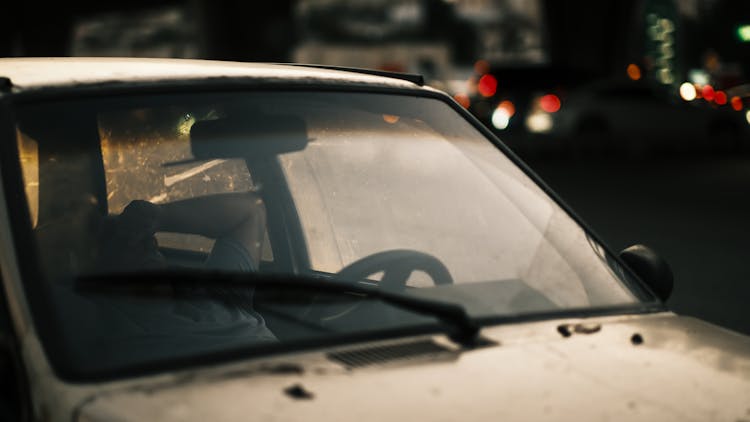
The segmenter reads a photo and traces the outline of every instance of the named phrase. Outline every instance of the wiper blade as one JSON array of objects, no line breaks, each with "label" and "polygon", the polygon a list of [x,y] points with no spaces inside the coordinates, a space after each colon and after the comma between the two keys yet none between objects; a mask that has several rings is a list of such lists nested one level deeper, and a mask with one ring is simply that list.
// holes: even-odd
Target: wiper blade
[{"label": "wiper blade", "polygon": [[169,287],[198,287],[207,289],[271,287],[284,287],[308,290],[315,292],[346,294],[350,293],[378,300],[420,314],[436,317],[453,328],[448,334],[452,340],[466,347],[476,346],[479,338],[480,325],[472,320],[462,305],[423,298],[356,282],[347,282],[321,277],[285,274],[233,273],[200,270],[196,271],[171,271],[130,272],[109,274],[80,275],[75,281],[75,289],[79,291],[112,293],[121,290],[125,293],[130,292],[134,289],[140,292],[162,292]]}]

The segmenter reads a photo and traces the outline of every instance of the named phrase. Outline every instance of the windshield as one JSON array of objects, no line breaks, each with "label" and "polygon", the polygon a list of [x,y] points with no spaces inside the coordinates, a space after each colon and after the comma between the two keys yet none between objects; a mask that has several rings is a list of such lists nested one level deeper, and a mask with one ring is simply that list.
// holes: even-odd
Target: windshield
[{"label": "windshield", "polygon": [[314,294],[307,289],[214,288],[201,277],[201,284],[162,292],[93,292],[77,289],[75,280],[85,275],[106,286],[108,274],[149,272],[270,274],[359,283],[460,305],[473,319],[633,304],[639,301],[623,281],[622,272],[587,234],[507,157],[449,105],[439,99],[389,94],[326,92],[255,92],[225,94],[155,95],[38,103],[19,106],[17,140],[35,249],[32,255],[39,273],[30,294],[45,344],[79,371],[101,371],[168,360],[331,336],[441,323],[435,318],[410,313],[374,299],[338,293]]}]

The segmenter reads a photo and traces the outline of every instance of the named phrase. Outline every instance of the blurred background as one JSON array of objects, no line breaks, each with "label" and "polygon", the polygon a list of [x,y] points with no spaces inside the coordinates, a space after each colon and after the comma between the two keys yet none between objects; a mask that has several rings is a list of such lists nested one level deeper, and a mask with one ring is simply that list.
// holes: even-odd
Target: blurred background
[{"label": "blurred background", "polygon": [[499,136],[553,188],[616,251],[638,242],[654,247],[672,266],[677,283],[668,305],[677,312],[696,316],[750,335],[750,179],[750,2],[743,0],[280,0],[262,3],[238,0],[137,0],[94,3],[72,0],[47,4],[30,1],[3,5],[4,24],[0,27],[0,56],[123,56],[199,58],[267,62],[297,62],[373,68],[423,74],[429,85],[445,90]]}]

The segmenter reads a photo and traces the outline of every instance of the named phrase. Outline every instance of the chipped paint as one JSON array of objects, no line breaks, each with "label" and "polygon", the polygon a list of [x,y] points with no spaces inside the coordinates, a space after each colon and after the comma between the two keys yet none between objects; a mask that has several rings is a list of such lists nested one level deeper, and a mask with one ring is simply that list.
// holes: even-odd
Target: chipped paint
[{"label": "chipped paint", "polygon": [[[367,347],[367,343],[265,360],[231,370],[206,369],[156,388],[132,388],[101,394],[81,407],[80,416],[86,420],[216,420],[355,420],[359,422],[390,420],[561,420],[646,420],[673,421],[738,420],[746,417],[750,387],[750,339],[690,318],[664,314],[530,323],[484,328],[483,335],[504,345],[462,351],[458,359],[397,366],[386,365],[347,370],[326,358],[327,351]],[[622,342],[636,333],[650,340],[635,348]],[[573,334],[565,339],[554,329],[565,324]],[[372,342],[373,347],[385,342]]]},{"label": "chipped paint", "polygon": [[314,394],[306,389],[300,384],[296,384],[291,386],[284,389],[284,393],[290,397],[297,400],[310,400],[314,398]]},{"label": "chipped paint", "polygon": [[573,334],[592,334],[601,331],[601,324],[595,323],[578,323],[576,324],[562,324],[557,327],[557,331],[564,337],[569,337]]}]

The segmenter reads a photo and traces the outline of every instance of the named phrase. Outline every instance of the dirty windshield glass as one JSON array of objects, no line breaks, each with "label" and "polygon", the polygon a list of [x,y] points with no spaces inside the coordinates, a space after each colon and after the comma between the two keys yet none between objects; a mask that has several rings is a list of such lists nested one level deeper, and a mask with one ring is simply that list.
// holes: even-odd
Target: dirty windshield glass
[{"label": "dirty windshield glass", "polygon": [[103,286],[111,274],[129,274],[136,280],[143,271],[246,274],[256,277],[273,274],[370,285],[421,297],[457,303],[473,317],[526,314],[637,303],[637,299],[621,279],[619,268],[608,265],[606,253],[493,144],[447,104],[438,99],[367,93],[256,93],[147,96],[31,104],[20,107],[17,138],[38,272],[33,295],[48,294],[41,319],[49,318],[50,343],[65,350],[71,365],[110,367],[250,346],[289,342],[305,338],[425,323],[425,316],[405,316],[390,305],[369,303],[360,297],[323,297],[305,292],[269,292],[254,288],[212,289],[209,283],[158,294],[95,294],[77,288],[76,279],[94,275]]}]

